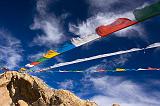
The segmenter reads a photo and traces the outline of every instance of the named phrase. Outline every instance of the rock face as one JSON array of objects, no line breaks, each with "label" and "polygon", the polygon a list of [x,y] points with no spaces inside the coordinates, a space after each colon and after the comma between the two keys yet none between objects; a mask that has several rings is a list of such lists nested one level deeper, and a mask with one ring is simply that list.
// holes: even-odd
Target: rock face
[{"label": "rock face", "polygon": [[118,104],[114,104],[111,106],[121,106]]},{"label": "rock face", "polygon": [[9,71],[5,73],[0,75],[0,106],[97,106],[96,103],[79,99],[79,98],[72,93],[66,90],[58,90],[49,88],[43,81],[36,77],[31,76],[27,74],[20,73],[12,71]]}]

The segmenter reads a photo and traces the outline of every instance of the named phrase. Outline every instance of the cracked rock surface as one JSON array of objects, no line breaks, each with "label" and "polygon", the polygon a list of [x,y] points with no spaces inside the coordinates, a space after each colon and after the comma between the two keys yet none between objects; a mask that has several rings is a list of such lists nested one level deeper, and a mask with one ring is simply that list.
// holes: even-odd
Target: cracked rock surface
[{"label": "cracked rock surface", "polygon": [[49,88],[42,80],[36,77],[31,76],[27,74],[15,72],[16,71],[9,71],[0,75],[0,106],[97,106],[97,104],[93,102],[82,100],[76,96],[72,93],[66,90],[58,90]]}]

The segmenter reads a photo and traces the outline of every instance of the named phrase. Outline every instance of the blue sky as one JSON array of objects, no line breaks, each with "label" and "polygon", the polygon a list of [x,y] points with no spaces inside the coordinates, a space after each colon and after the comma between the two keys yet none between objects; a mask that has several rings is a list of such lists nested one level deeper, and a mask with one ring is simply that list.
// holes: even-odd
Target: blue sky
[{"label": "blue sky", "polygon": [[[42,56],[47,50],[52,49],[54,50],[67,41],[74,37],[83,36],[94,32],[95,25],[100,24],[108,24],[117,18],[123,17],[130,18],[130,13],[135,9],[155,2],[159,0],[131,0],[133,1],[125,0],[73,0],[17,0],[13,1],[5,0],[1,0],[0,5],[0,67],[6,66],[14,70]],[[72,65],[66,66],[40,73],[32,73],[32,75],[40,77],[50,86],[57,89],[64,88],[73,92],[82,98],[96,101],[101,106],[110,105],[114,103],[119,103],[123,106],[159,106],[160,92],[159,93],[160,85],[159,76],[160,72],[135,72],[113,73],[95,73],[91,74],[83,73],[55,73],[52,71],[59,70],[94,70],[98,68],[104,69],[127,68],[132,69],[153,67],[160,68],[160,48],[146,50],[146,52],[138,52],[126,54],[104,58]],[[154,43],[160,42],[159,30],[160,22],[160,15],[151,19],[113,34],[107,37],[90,43],[65,53],[34,68],[36,69],[43,68],[54,64],[102,54],[115,52],[121,50],[126,50],[137,47],[142,48]]]}]

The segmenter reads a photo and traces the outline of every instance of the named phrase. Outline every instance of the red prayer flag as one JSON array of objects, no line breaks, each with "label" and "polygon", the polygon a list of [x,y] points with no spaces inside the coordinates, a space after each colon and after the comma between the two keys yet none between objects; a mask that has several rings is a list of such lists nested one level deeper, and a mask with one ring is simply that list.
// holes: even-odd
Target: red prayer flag
[{"label": "red prayer flag", "polygon": [[102,37],[108,36],[110,34],[117,31],[125,28],[138,23],[138,22],[130,20],[126,18],[120,18],[118,19],[114,22],[110,24],[105,26],[103,25],[96,28],[96,33]]},{"label": "red prayer flag", "polygon": [[41,63],[39,62],[33,62],[30,64],[35,66]]}]

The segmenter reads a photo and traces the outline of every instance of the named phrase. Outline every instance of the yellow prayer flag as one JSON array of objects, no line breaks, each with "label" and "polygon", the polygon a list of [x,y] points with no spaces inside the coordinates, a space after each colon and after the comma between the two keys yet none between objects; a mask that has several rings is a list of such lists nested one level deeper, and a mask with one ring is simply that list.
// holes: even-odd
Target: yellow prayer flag
[{"label": "yellow prayer flag", "polygon": [[116,71],[119,72],[125,71],[125,69],[121,68],[116,68]]},{"label": "yellow prayer flag", "polygon": [[21,70],[22,72],[27,70],[25,69],[27,68],[20,68],[20,72]]},{"label": "yellow prayer flag", "polygon": [[46,58],[51,58],[58,55],[59,53],[56,52],[52,50],[50,50],[45,54],[42,56]]}]

